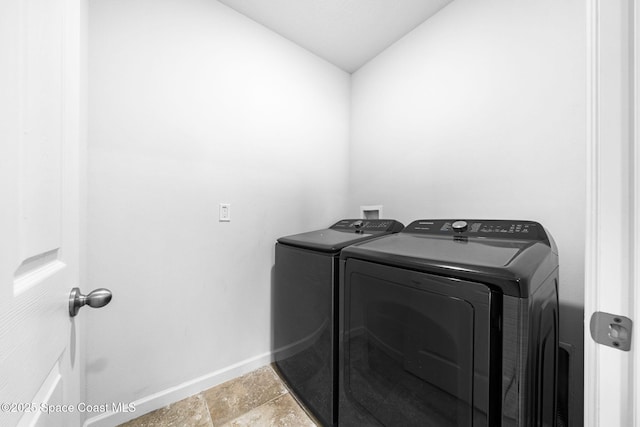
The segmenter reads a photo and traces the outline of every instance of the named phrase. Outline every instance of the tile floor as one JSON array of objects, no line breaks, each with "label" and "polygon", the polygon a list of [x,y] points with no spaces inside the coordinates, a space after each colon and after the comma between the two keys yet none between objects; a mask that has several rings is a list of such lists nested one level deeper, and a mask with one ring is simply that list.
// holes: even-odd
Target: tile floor
[{"label": "tile floor", "polygon": [[271,366],[266,366],[257,370],[175,403],[120,425],[120,427],[263,427],[314,427],[318,426],[291,395]]}]

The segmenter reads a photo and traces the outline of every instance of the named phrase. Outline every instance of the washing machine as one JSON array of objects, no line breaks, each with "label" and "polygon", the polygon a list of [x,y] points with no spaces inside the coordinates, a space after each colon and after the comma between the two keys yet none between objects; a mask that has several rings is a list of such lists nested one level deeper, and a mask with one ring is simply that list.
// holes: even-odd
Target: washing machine
[{"label": "washing machine", "polygon": [[432,426],[437,427],[556,426],[556,383],[558,359],[558,257],[556,245],[548,232],[537,222],[501,220],[419,220],[411,223],[400,233],[345,248],[341,253],[339,383],[339,423],[340,427],[361,426]]},{"label": "washing machine", "polygon": [[275,365],[289,387],[324,426],[333,426],[337,420],[337,351],[336,292],[338,280],[339,252],[348,245],[369,240],[400,231],[404,226],[395,220],[368,220],[344,219],[325,229],[279,238],[275,247],[275,262],[272,292],[273,334],[272,338]]}]

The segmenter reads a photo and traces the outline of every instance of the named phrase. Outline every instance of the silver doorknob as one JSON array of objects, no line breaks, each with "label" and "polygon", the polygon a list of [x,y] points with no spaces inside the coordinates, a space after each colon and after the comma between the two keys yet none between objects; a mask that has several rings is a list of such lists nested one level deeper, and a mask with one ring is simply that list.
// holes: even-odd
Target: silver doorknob
[{"label": "silver doorknob", "polygon": [[112,294],[110,290],[103,288],[96,289],[87,295],[82,295],[79,288],[76,287],[71,290],[69,301],[69,313],[71,317],[75,317],[82,306],[87,305],[91,307],[96,308],[102,307],[108,304],[112,298]]}]

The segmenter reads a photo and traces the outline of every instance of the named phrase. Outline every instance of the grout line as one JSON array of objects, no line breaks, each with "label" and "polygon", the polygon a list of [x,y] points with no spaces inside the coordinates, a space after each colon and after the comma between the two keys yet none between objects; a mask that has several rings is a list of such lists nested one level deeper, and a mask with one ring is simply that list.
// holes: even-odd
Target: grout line
[{"label": "grout line", "polygon": [[[284,380],[280,376],[276,370],[270,365],[266,365],[274,375],[278,385],[280,385],[282,389],[282,393],[259,405],[251,408],[232,419],[227,421],[223,425],[228,425],[232,423],[236,420],[244,416],[248,413],[260,408],[277,400],[283,398],[288,395],[292,398],[297,405],[308,418],[312,422],[317,426],[322,426],[315,417],[304,405],[290,389]],[[219,427],[214,424],[210,409],[207,400],[203,394],[220,386],[220,385],[204,390],[197,394],[204,402],[210,426],[213,427]],[[253,371],[245,375],[251,374]]]},{"label": "grout line", "polygon": [[316,417],[306,406],[291,389],[284,379],[280,375],[277,370],[274,366],[275,364],[273,363],[269,365],[272,370],[275,374],[279,381],[283,386],[288,393],[307,416],[316,426],[321,427],[323,426]]},{"label": "grout line", "polygon": [[268,404],[289,394],[289,393],[285,388],[285,392],[282,394],[273,398],[272,399],[252,408],[232,419],[223,424],[225,425],[231,423],[237,419],[242,417],[248,413],[260,408]]},{"label": "grout line", "polygon": [[265,405],[283,397],[290,393],[285,389],[283,393],[281,395],[277,396],[266,402],[252,409],[256,409],[261,407]]},{"label": "grout line", "polygon": [[209,420],[209,424],[211,427],[215,427],[212,420],[210,408],[209,409],[208,403],[202,392],[201,391],[198,395],[204,403],[206,410],[207,416]]},{"label": "grout line", "polygon": [[[222,424],[222,425],[226,425],[234,421],[250,412],[289,394],[289,390],[279,376],[273,369],[270,365],[266,365],[271,371],[274,375],[277,381],[282,387],[283,393],[257,406],[251,408],[244,412],[240,414],[236,417]],[[209,407],[206,399],[203,394],[224,384],[227,382],[218,385],[198,393],[203,399],[205,403],[211,426],[216,427],[213,422],[211,415],[211,411]],[[257,370],[255,370],[250,372],[239,377],[234,378],[226,382],[232,381],[237,379],[251,374]]]},{"label": "grout line", "polygon": [[288,393],[300,408],[315,425],[321,427],[322,425],[316,417],[306,406],[298,397],[289,387],[285,382],[281,380],[281,381]]}]

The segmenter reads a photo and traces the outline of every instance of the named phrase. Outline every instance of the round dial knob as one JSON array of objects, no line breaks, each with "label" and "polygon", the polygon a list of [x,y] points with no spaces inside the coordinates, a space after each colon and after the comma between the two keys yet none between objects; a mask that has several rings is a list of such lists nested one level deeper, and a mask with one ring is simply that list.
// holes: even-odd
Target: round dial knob
[{"label": "round dial knob", "polygon": [[462,232],[467,230],[468,226],[468,223],[465,221],[455,221],[452,225],[453,230],[458,232]]}]

